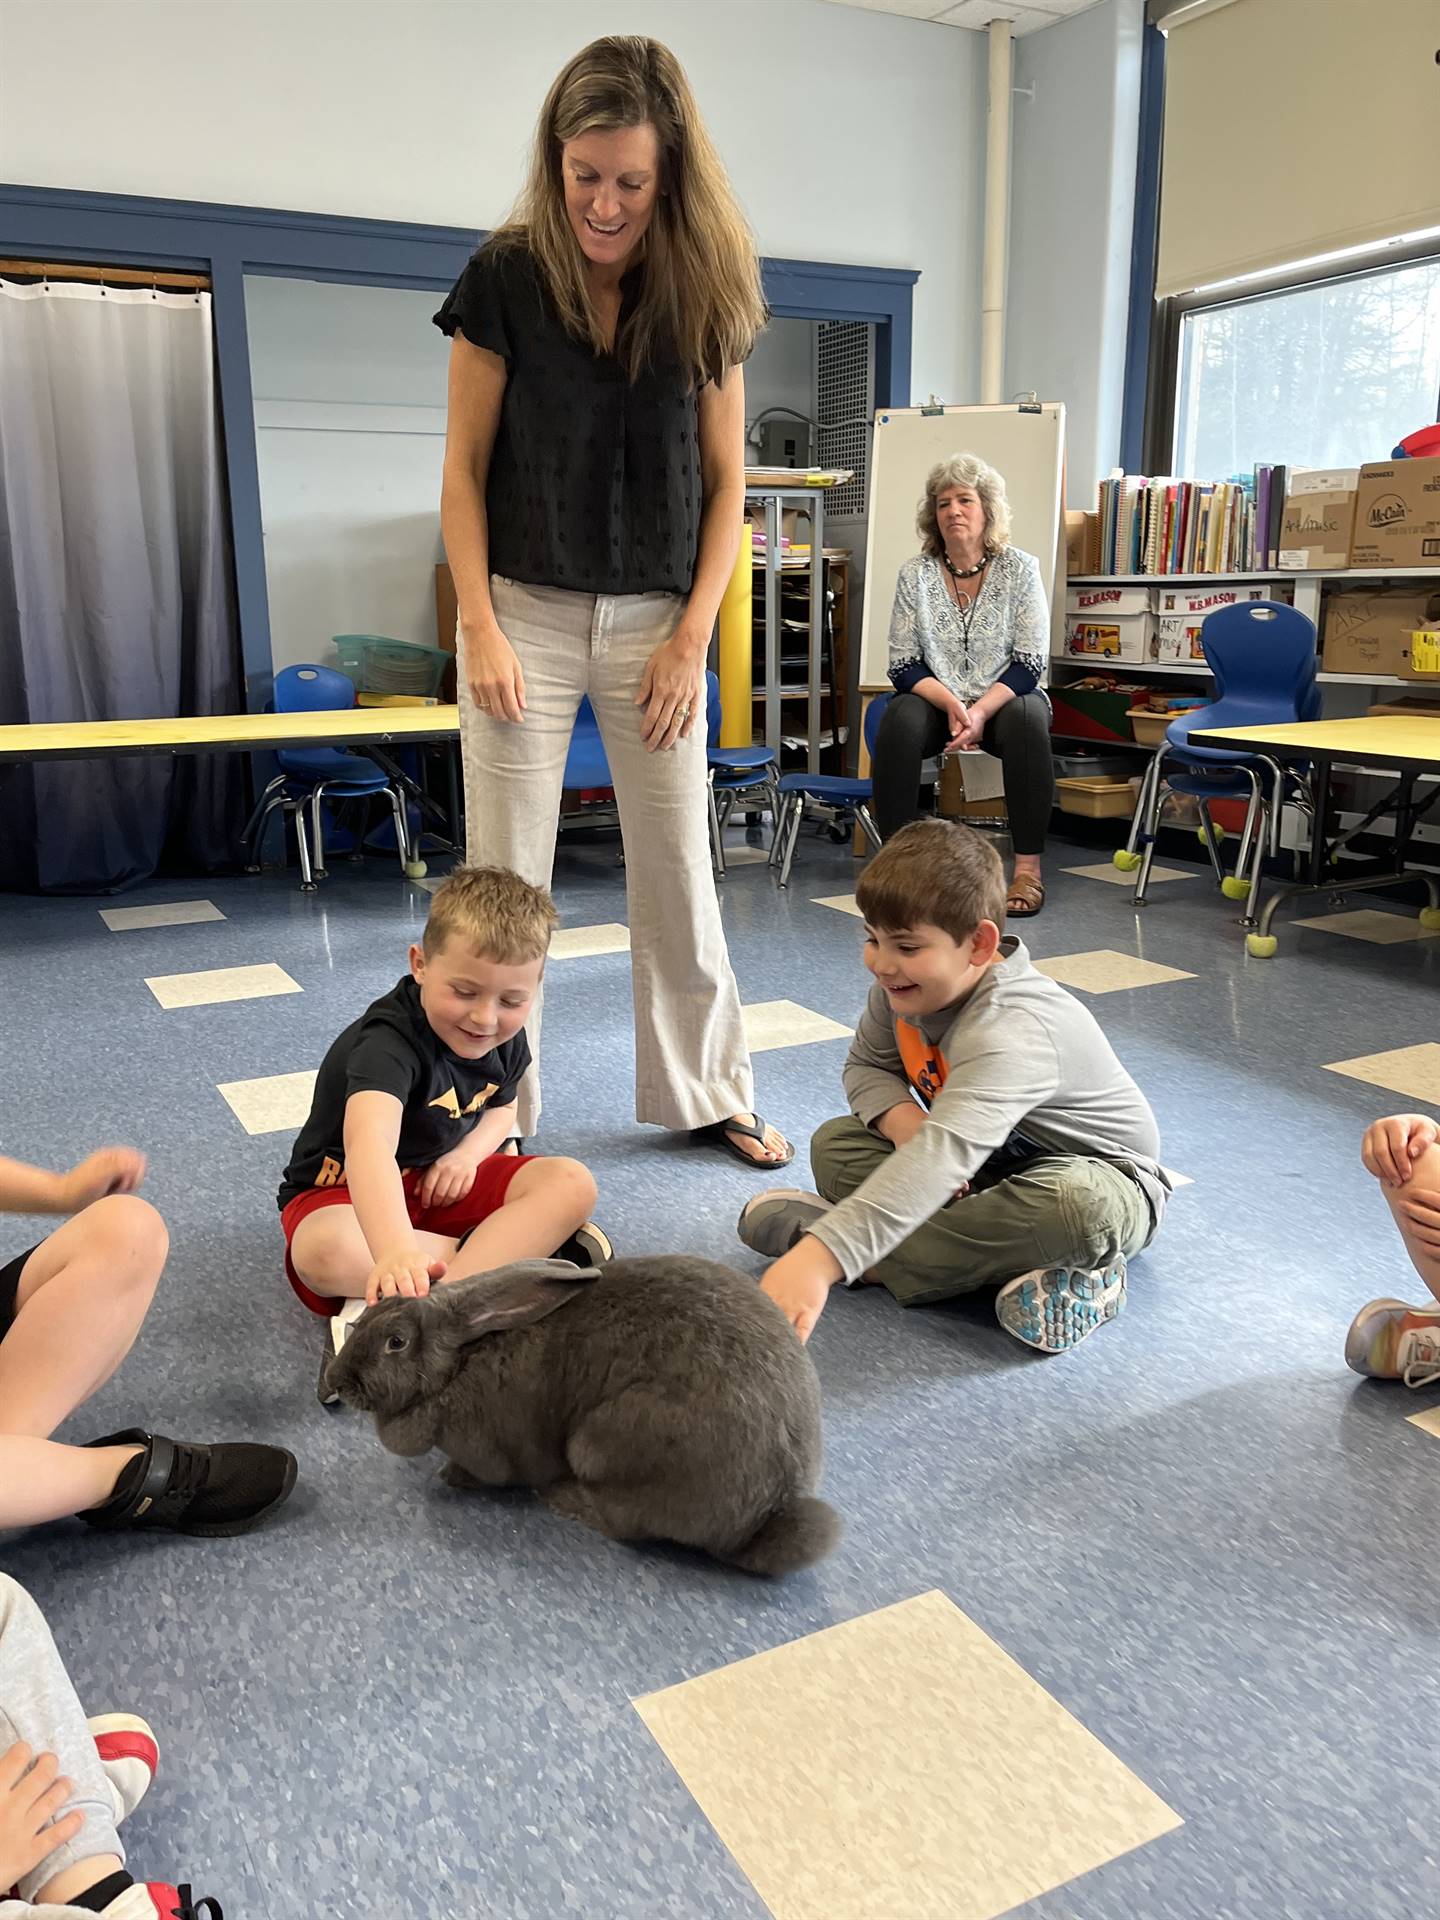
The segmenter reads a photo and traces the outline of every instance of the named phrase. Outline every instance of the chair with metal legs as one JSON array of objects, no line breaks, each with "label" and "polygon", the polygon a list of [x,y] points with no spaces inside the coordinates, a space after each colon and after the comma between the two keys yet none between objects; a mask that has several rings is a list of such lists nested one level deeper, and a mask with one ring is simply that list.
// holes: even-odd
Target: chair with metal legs
[{"label": "chair with metal legs", "polygon": [[[870,810],[874,787],[870,779],[799,771],[782,775],[778,783],[779,804],[769,860],[771,867],[779,866],[779,887],[787,887],[806,804],[811,803],[831,811],[832,817],[855,818],[875,851],[880,849],[881,837]],[[891,695],[883,694],[871,701],[864,717],[865,744],[873,760],[879,725]]]},{"label": "chair with metal legs", "polygon": [[743,798],[770,812],[773,820],[779,820],[778,768],[774,751],[767,746],[722,747],[718,744],[722,718],[718,677],[707,669],[707,744],[709,820],[713,863],[718,877],[723,879],[727,873],[723,836],[735,806]]}]

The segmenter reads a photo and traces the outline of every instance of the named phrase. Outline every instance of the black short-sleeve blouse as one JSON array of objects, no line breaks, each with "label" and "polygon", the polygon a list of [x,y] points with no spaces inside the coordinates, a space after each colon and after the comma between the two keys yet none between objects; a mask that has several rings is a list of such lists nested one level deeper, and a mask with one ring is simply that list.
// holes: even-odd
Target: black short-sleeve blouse
[{"label": "black short-sleeve blouse", "polygon": [[[592,593],[690,592],[694,573],[702,497],[695,384],[676,360],[652,364],[632,384],[619,360],[569,333],[558,318],[532,257],[521,248],[508,246],[477,251],[433,320],[450,337],[459,329],[471,344],[502,356],[508,373],[486,495],[491,571],[522,582]],[[638,272],[622,281],[621,327],[638,294]]]}]

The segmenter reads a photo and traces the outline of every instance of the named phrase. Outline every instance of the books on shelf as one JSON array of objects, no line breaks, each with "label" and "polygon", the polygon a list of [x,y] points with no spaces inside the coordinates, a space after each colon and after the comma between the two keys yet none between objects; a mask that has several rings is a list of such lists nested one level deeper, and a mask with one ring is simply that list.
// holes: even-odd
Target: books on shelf
[{"label": "books on shelf", "polygon": [[1257,466],[1251,474],[1214,482],[1174,476],[1143,477],[1116,472],[1100,483],[1098,504],[1099,574],[1142,575],[1271,571],[1277,564],[1287,468],[1268,464]]}]

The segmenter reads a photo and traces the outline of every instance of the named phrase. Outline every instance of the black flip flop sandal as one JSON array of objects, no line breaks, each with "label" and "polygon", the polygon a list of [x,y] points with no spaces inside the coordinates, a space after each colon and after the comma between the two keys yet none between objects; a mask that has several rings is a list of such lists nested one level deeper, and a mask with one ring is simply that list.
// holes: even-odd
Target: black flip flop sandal
[{"label": "black flip flop sandal", "polygon": [[728,1136],[738,1134],[764,1144],[768,1125],[763,1117],[757,1113],[753,1124],[737,1121],[718,1122],[696,1130],[696,1137],[715,1141],[734,1157],[753,1170],[764,1172],[773,1172],[791,1163],[795,1156],[795,1144],[788,1142],[785,1158],[772,1160],[758,1160],[748,1154]]}]

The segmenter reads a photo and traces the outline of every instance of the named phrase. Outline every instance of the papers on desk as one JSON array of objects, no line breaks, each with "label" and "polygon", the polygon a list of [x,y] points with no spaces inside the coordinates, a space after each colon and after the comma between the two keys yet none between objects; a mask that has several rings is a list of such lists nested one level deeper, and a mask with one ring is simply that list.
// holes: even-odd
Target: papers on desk
[{"label": "papers on desk", "polygon": [[746,487],[785,488],[826,488],[844,484],[853,478],[853,470],[796,469],[772,467],[747,467],[743,470]]}]

